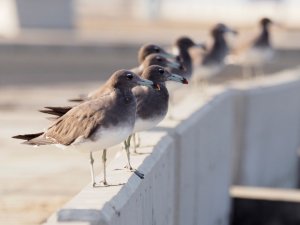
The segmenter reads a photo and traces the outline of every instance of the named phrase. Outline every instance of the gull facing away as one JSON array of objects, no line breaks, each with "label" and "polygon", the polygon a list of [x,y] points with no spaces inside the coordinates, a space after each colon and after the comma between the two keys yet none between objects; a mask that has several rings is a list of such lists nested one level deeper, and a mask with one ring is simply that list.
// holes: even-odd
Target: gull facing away
[{"label": "gull facing away", "polygon": [[72,108],[59,118],[44,132],[33,134],[18,135],[13,137],[14,138],[27,140],[23,143],[37,146],[42,145],[53,145],[65,149],[74,149],[85,152],[89,152],[90,156],[90,162],[92,182],[93,188],[96,185],[93,165],[94,161],[93,156],[94,151],[103,150],[102,157],[104,173],[103,184],[107,186],[106,173],[106,156],[107,148],[118,144],[125,140],[133,131],[135,120],[136,104],[136,100],[131,89],[139,85],[153,87],[153,82],[142,78],[130,71],[126,70],[119,70],[113,74],[105,84],[106,90],[106,94],[94,99],[89,100]]}]

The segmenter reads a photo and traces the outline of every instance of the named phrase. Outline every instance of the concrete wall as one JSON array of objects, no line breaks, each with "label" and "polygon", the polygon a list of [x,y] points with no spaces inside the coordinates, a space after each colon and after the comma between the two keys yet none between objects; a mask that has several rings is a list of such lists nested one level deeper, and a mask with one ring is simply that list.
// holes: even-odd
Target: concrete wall
[{"label": "concrete wall", "polygon": [[237,125],[237,151],[235,155],[237,164],[235,170],[237,172],[236,177],[235,184],[251,186],[291,188],[296,188],[298,181],[298,165],[297,152],[299,145],[300,129],[300,103],[299,99],[300,93],[299,69],[295,71],[285,72],[273,77],[266,83],[266,79],[261,81],[258,85],[244,88],[237,85],[238,92],[240,93],[237,100],[237,105],[236,116],[240,124]]},{"label": "concrete wall", "polygon": [[230,89],[218,88],[209,91],[209,99],[203,100],[203,96],[191,91],[181,103],[171,110],[174,120],[166,120],[158,127],[151,131],[142,133],[143,146],[155,145],[152,147],[143,147],[139,150],[145,154],[132,155],[133,166],[145,174],[145,179],[141,180],[125,170],[114,170],[124,166],[126,161],[123,153],[113,160],[108,168],[108,181],[114,186],[108,187],[91,188],[90,185],[85,188],[67,204],[50,218],[47,224],[62,224],[66,222],[80,222],[84,224],[108,224],[112,225],[127,224],[161,224],[190,225],[199,224],[204,225],[229,224],[230,204],[229,192],[233,177],[236,183],[244,183],[256,186],[274,186],[291,187],[295,185],[297,168],[296,150],[299,145],[299,119],[300,105],[298,101],[300,92],[300,77],[298,71],[291,71],[269,78],[265,78],[254,81],[233,84]]},{"label": "concrete wall", "polygon": [[178,174],[176,183],[178,196],[178,210],[175,224],[181,225],[188,224],[228,224],[229,206],[229,199],[228,190],[230,186],[231,169],[231,151],[233,147],[233,101],[231,94],[227,93],[218,97],[213,101],[192,115],[189,119],[178,126],[175,137],[177,149],[177,166]]}]

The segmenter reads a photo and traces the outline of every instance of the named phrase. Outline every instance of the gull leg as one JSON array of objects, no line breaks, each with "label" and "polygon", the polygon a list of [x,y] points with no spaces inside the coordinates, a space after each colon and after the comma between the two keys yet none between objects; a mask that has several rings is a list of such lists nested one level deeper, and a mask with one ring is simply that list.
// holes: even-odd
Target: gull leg
[{"label": "gull leg", "polygon": [[206,79],[202,79],[202,80],[200,84],[201,91],[204,95],[208,86],[208,84]]},{"label": "gull leg", "polygon": [[256,77],[260,76],[264,76],[264,74],[263,69],[261,65],[259,65],[254,68],[255,72],[254,73]]},{"label": "gull leg", "polygon": [[103,169],[103,176],[104,174],[103,183],[105,185],[107,185],[106,174],[106,163],[107,159],[106,155],[107,153],[107,149],[104,149],[102,155]]},{"label": "gull leg", "polygon": [[135,133],[136,141],[137,145],[136,143],[136,147],[140,147],[141,145],[141,139],[139,133]]},{"label": "gull leg", "polygon": [[[173,120],[174,118],[171,111],[172,111],[172,109],[175,105],[175,98],[174,93],[170,93],[169,98],[169,106],[170,106],[167,114],[167,118],[170,120]],[[136,154],[136,151],[135,152]]]},{"label": "gull leg", "polygon": [[203,79],[199,78],[201,79],[198,79],[197,84],[197,89],[200,89],[201,92],[202,90],[201,91],[203,84]]},{"label": "gull leg", "polygon": [[199,77],[195,77],[197,78],[192,79],[192,83],[191,86],[192,84],[192,89],[197,90],[198,90],[200,85],[201,79]]},{"label": "gull leg", "polygon": [[127,159],[127,168],[130,170],[132,170],[132,168],[130,160],[130,143],[132,136],[133,135],[129,135],[129,138],[128,136],[127,140],[124,141],[125,148]]},{"label": "gull leg", "polygon": [[127,166],[129,170],[134,172],[139,178],[144,179],[144,174],[135,169],[132,168],[130,161],[130,143],[132,135],[130,135],[124,142],[126,154],[127,156],[128,164]]},{"label": "gull leg", "polygon": [[247,78],[251,77],[251,67],[250,67],[246,65],[242,66],[242,69],[243,79],[249,79]]},{"label": "gull leg", "polygon": [[90,154],[90,169],[92,181],[92,187],[95,187],[96,182],[95,184],[94,168],[93,165],[94,161],[93,156],[91,151]]},{"label": "gull leg", "polygon": [[133,135],[132,133],[133,143],[134,153],[138,154],[137,149],[139,146],[140,148],[140,139],[138,134],[134,133]]},{"label": "gull leg", "polygon": [[206,79],[201,79],[200,81],[199,79],[198,87],[200,90],[200,92],[204,98],[204,99],[208,97],[207,94],[208,83]]}]

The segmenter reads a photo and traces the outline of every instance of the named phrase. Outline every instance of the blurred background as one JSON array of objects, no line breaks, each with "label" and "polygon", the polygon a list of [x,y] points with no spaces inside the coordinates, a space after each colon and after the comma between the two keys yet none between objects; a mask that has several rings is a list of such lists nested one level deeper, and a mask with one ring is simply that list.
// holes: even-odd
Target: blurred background
[{"label": "blurred background", "polygon": [[[282,26],[272,29],[272,40],[278,54],[271,63],[265,66],[265,73],[271,73],[299,65],[300,54],[300,1],[294,0],[138,0],[113,0],[109,1],[93,0],[0,0],[0,195],[0,224],[40,224],[56,209],[81,190],[89,181],[88,156],[75,152],[64,152],[51,148],[36,149],[21,145],[10,137],[16,134],[39,131],[50,123],[37,110],[45,106],[68,105],[67,99],[86,93],[96,88],[117,69],[137,67],[137,51],[142,44],[149,42],[169,47],[178,36],[187,35],[191,37],[197,42],[211,43],[210,30],[214,24],[222,22],[238,30],[240,34],[238,37],[229,37],[229,41],[232,46],[238,46],[254,38],[258,31],[258,21],[263,17],[270,17]],[[217,85],[224,81],[240,78],[241,69],[237,66],[228,66],[222,71],[223,77],[212,82]]]}]

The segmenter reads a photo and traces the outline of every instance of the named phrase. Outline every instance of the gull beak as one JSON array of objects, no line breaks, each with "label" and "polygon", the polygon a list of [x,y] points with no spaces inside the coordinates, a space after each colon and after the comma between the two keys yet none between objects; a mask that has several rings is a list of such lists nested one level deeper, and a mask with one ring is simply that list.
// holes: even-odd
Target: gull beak
[{"label": "gull beak", "polygon": [[142,86],[153,87],[154,83],[152,81],[145,79],[139,77],[139,81],[138,79],[137,84]]},{"label": "gull beak", "polygon": [[196,47],[200,48],[205,51],[207,50],[207,47],[205,43],[198,43],[200,44],[195,44],[194,48],[195,47]]},{"label": "gull beak", "polygon": [[230,33],[232,33],[234,35],[238,35],[238,31],[235,30],[227,27],[225,31],[225,32]]},{"label": "gull beak", "polygon": [[238,35],[239,34],[237,30],[231,30],[231,33],[235,35]]},{"label": "gull beak", "polygon": [[172,74],[166,79],[177,82],[184,84],[188,84],[188,80],[185,78],[176,74]]},{"label": "gull beak", "polygon": [[280,23],[272,21],[271,25],[277,26],[276,27],[281,29],[285,29],[284,25]]},{"label": "gull beak", "polygon": [[180,69],[181,66],[182,65],[177,62],[172,62],[168,61],[167,64],[168,67],[176,69]]},{"label": "gull beak", "polygon": [[173,59],[177,58],[176,57],[175,55],[165,52],[161,53],[160,54],[160,55],[166,58]]}]

